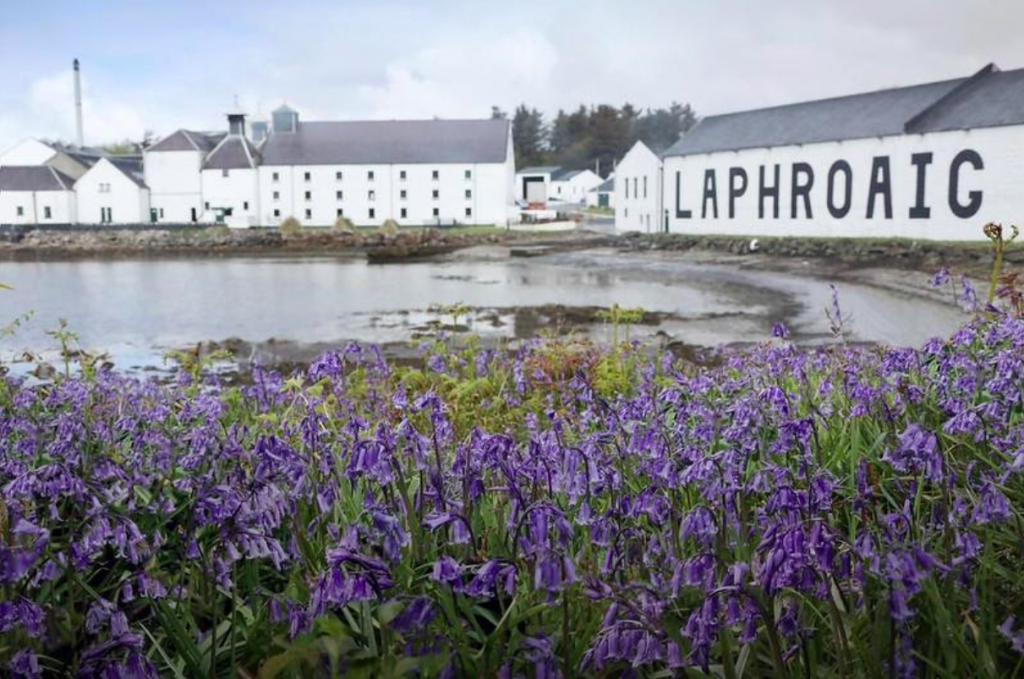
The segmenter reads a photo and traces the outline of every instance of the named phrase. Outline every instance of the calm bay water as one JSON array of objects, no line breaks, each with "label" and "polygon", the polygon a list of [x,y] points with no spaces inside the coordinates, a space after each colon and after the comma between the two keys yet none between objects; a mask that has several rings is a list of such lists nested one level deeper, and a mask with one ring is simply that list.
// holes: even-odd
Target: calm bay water
[{"label": "calm bay water", "polygon": [[[673,315],[656,328],[637,329],[641,335],[661,331],[674,339],[702,346],[765,339],[773,322],[786,321],[800,341],[812,343],[828,337],[824,313],[830,294],[827,282],[787,275],[744,270],[724,265],[698,264],[601,252],[581,252],[524,259],[461,257],[435,261],[373,266],[360,259],[310,258],[245,258],[28,262],[0,263],[0,281],[16,287],[14,292],[0,293],[0,325],[28,311],[34,315],[14,336],[0,339],[0,357],[8,360],[24,349],[53,350],[56,342],[46,334],[64,317],[85,348],[106,351],[124,368],[152,364],[167,350],[205,341],[238,338],[253,343],[276,339],[310,344],[354,340],[381,343],[407,340],[425,321],[438,317],[430,305],[462,303],[475,308],[468,321],[474,332],[512,337],[524,329],[516,323],[515,310],[543,305],[640,307]],[[858,285],[839,286],[850,339],[916,346],[931,336],[948,334],[964,321],[963,315],[950,306]],[[606,329],[595,327],[592,333],[600,339]]]}]

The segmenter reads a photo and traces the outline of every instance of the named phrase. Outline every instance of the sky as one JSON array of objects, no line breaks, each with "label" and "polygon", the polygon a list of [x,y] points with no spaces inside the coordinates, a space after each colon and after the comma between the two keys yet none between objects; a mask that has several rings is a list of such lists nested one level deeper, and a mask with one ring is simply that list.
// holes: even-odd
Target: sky
[{"label": "sky", "polygon": [[524,102],[551,116],[560,109],[600,103],[657,108],[677,101],[692,104],[700,116],[968,75],[992,61],[1004,69],[1024,68],[1024,2],[1017,0],[551,0],[332,0],[220,0],[157,2],[98,0],[0,0],[0,152],[26,137],[74,139],[72,59],[82,61],[86,143],[93,144],[140,138],[148,130],[159,136],[180,128],[223,129],[224,114],[238,105],[251,115],[265,115],[285,101],[308,119],[373,119],[489,116],[492,104],[509,111]]}]

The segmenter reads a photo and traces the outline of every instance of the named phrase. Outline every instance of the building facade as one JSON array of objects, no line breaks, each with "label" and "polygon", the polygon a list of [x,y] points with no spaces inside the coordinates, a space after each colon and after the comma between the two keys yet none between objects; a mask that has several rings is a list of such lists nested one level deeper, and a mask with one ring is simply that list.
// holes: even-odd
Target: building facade
[{"label": "building facade", "polygon": [[111,157],[98,160],[73,186],[77,205],[77,224],[138,224],[157,220],[158,214],[151,214],[150,193],[143,180],[141,161]]},{"label": "building facade", "polygon": [[[1005,222],[1020,219],[1024,206],[1024,69],[1002,72],[990,65],[970,77],[850,96],[705,118],[666,153],[662,159],[664,218],[673,233],[842,237],[898,237],[943,240],[981,240],[981,226],[988,221]],[[631,204],[625,198],[618,208],[621,230],[636,228],[634,220],[625,213]]]},{"label": "building facade", "polygon": [[152,208],[157,211],[158,221],[173,224],[198,223],[204,220],[205,209],[203,196],[202,169],[207,156],[226,136],[222,133],[199,132],[181,129],[164,138],[144,151],[144,182],[149,189]]},{"label": "building facade", "polygon": [[583,204],[589,191],[600,185],[603,181],[602,177],[589,169],[559,173],[551,179],[549,201]]},{"label": "building facade", "polygon": [[62,225],[77,223],[76,198],[73,178],[48,165],[27,166],[23,165],[0,165],[0,224],[25,225],[47,224]]},{"label": "building facade", "polygon": [[664,231],[662,159],[642,141],[638,141],[616,166],[615,198],[614,205],[616,212],[616,229],[623,232],[629,231],[652,233]]}]

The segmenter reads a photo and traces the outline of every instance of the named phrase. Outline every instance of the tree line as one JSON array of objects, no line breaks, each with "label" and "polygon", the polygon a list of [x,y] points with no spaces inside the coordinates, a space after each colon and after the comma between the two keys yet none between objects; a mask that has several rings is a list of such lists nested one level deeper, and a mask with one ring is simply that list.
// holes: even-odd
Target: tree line
[{"label": "tree line", "polygon": [[[615,164],[639,139],[656,151],[667,149],[697,122],[696,114],[690,105],[673,102],[668,108],[640,110],[628,103],[620,107],[603,104],[589,107],[582,105],[570,113],[560,109],[552,121],[548,122],[543,113],[524,104],[517,107],[512,117],[513,136],[517,166],[556,165],[569,169],[595,169],[603,176],[610,175]],[[492,107],[492,118],[508,118],[507,114],[498,107]]]}]

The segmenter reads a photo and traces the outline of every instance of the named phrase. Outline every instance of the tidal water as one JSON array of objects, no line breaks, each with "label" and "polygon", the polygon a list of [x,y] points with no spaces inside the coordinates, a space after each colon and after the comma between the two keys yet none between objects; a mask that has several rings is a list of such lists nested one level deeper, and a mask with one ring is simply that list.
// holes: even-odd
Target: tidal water
[{"label": "tidal water", "polygon": [[[525,322],[526,312],[554,303],[571,307],[638,307],[667,314],[661,324],[635,329],[635,337],[661,337],[701,346],[755,342],[768,337],[773,322],[784,321],[798,341],[810,344],[829,340],[829,330],[824,311],[830,300],[828,281],[717,264],[698,264],[610,252],[588,251],[527,258],[464,255],[435,261],[374,265],[359,258],[214,258],[24,262],[0,262],[0,281],[15,288],[0,293],[0,327],[25,314],[32,314],[13,334],[0,338],[0,360],[10,361],[26,350],[51,355],[58,344],[49,333],[64,318],[84,349],[107,352],[121,368],[143,367],[160,363],[166,351],[200,343],[235,338],[254,343],[280,340],[312,344],[358,341],[381,343],[406,342],[432,320],[447,317],[431,307],[463,303],[472,310],[459,322],[487,337],[520,337],[540,331],[535,313]],[[948,335],[966,319],[952,306],[866,285],[838,285],[848,340],[917,346],[932,336]],[[607,339],[610,329],[596,322],[585,331],[597,339]]]}]

